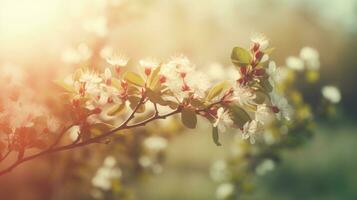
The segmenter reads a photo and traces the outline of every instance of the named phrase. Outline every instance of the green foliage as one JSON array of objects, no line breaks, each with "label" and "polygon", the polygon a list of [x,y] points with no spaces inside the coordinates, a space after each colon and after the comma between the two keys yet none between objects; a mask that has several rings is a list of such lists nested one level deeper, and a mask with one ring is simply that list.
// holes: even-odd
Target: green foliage
[{"label": "green foliage", "polygon": [[235,125],[239,127],[239,128],[243,128],[244,124],[249,121],[251,120],[247,112],[243,109],[237,105],[233,105],[229,108],[231,111],[232,115],[232,119]]},{"label": "green foliage", "polygon": [[133,72],[129,71],[124,74],[124,80],[126,80],[128,82],[137,86],[141,86],[141,87],[145,85],[145,82],[143,78],[139,75]]},{"label": "green foliage", "polygon": [[217,146],[221,146],[221,143],[219,141],[219,135],[218,128],[216,127],[212,127],[212,138],[214,142]]},{"label": "green foliage", "polygon": [[247,65],[251,62],[252,58],[250,53],[246,49],[239,47],[234,47],[231,54],[231,59],[234,65],[238,67],[242,66],[246,66]]},{"label": "green foliage", "polygon": [[184,108],[181,113],[181,122],[188,128],[192,129],[196,128],[197,121],[197,117],[195,111],[195,110],[188,108]]},{"label": "green foliage", "polygon": [[219,83],[218,83],[210,89],[206,97],[207,100],[209,101],[221,94],[224,89],[227,88],[228,84],[228,82],[227,81],[223,81]]}]

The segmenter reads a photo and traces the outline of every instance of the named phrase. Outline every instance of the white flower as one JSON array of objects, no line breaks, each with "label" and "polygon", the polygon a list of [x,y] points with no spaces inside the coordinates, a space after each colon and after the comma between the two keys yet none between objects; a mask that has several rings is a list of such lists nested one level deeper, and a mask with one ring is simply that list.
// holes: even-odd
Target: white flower
[{"label": "white flower", "polygon": [[100,83],[102,80],[96,73],[92,72],[85,72],[87,73],[83,73],[80,78],[79,80],[80,82],[84,82],[88,84],[92,84],[90,83],[96,84]]},{"label": "white flower", "polygon": [[237,102],[241,105],[254,104],[254,100],[256,97],[256,96],[248,87],[242,86],[238,84],[234,84],[234,91],[232,96],[230,100]]},{"label": "white flower", "polygon": [[144,145],[146,148],[147,149],[153,152],[158,152],[164,150],[167,146],[167,140],[165,138],[157,136],[152,136],[150,137],[145,139],[144,141]]},{"label": "white flower", "polygon": [[265,104],[261,104],[257,106],[257,109],[255,113],[255,120],[263,124],[267,124],[272,121],[273,116],[272,113],[271,108],[270,108]]},{"label": "white flower", "polygon": [[255,170],[258,175],[263,175],[270,171],[271,171],[275,168],[275,164],[273,160],[269,159],[266,159],[262,161],[262,163],[257,166]]},{"label": "white flower", "polygon": [[269,40],[262,34],[256,34],[252,36],[251,40],[252,42],[257,44],[259,45],[259,49],[260,51],[264,51],[269,45]]},{"label": "white flower", "polygon": [[203,97],[205,96],[205,92],[211,87],[211,84],[207,77],[204,73],[196,71],[193,71],[186,76],[185,80],[186,84],[190,87],[191,91],[195,93],[194,94],[202,98]]},{"label": "white flower", "polygon": [[207,75],[200,72],[194,71],[195,67],[191,64],[187,58],[188,57],[181,56],[177,57],[173,57],[169,62],[162,66],[161,70],[160,75],[165,77],[166,79],[163,85],[166,85],[174,94],[177,99],[181,102],[185,98],[191,93],[200,97],[204,97],[205,93],[210,86],[210,82],[208,80]]},{"label": "white flower", "polygon": [[159,61],[153,58],[144,58],[146,59],[141,59],[139,62],[140,66],[144,68],[148,68],[151,69],[155,68],[159,66]]},{"label": "white flower", "polygon": [[253,121],[249,121],[244,124],[242,132],[242,138],[245,139],[250,139],[250,143],[253,144],[255,143],[255,139],[257,135],[261,133],[263,131],[261,126],[260,125],[256,120],[251,120]]},{"label": "white flower", "polygon": [[220,185],[219,185],[216,191],[216,198],[219,199],[226,199],[230,197],[232,195],[233,195],[235,188],[233,184],[229,183],[224,183]]},{"label": "white flower", "polygon": [[279,120],[283,118],[287,120],[290,120],[293,113],[293,111],[286,98],[280,95],[275,91],[274,91],[270,93],[271,101],[271,102],[278,110],[277,114],[276,112],[277,117]]},{"label": "white flower", "polygon": [[126,66],[129,60],[125,55],[121,54],[115,54],[115,53],[110,56],[106,58],[107,63],[108,63],[113,66],[118,67],[122,67]]},{"label": "white flower", "polygon": [[187,57],[180,55],[181,56],[176,56],[171,58],[167,64],[162,68],[161,74],[165,76],[170,79],[177,79],[181,77],[181,78],[185,78],[186,75],[191,72],[194,71],[194,66],[192,65]]},{"label": "white flower", "polygon": [[217,111],[217,118],[213,126],[218,128],[219,132],[225,132],[227,127],[228,128],[231,127],[233,124],[233,122],[231,118],[228,110],[224,111],[224,108],[220,107]]},{"label": "white flower", "polygon": [[79,83],[77,82],[74,83],[76,88],[77,88],[77,91],[79,91],[80,85],[81,83],[84,84],[85,93],[95,96],[100,92],[99,85],[102,81],[102,77],[101,79],[96,73],[92,72],[84,72],[79,79]]},{"label": "white flower", "polygon": [[291,56],[286,59],[286,64],[288,68],[298,71],[302,71],[304,68],[304,64],[303,60],[300,59],[300,58],[292,56]]},{"label": "white flower", "polygon": [[275,86],[275,84],[280,82],[284,80],[285,76],[283,75],[285,75],[281,69],[277,67],[275,62],[274,61],[270,61],[272,62],[269,62],[269,67],[268,65],[267,73],[269,76],[269,81],[272,86]]},{"label": "white flower", "polygon": [[114,167],[116,163],[116,161],[114,157],[112,156],[107,156],[104,161],[103,165],[107,167]]},{"label": "white flower", "polygon": [[112,77],[112,73],[110,69],[108,68],[106,68],[103,75],[105,80],[110,80]]},{"label": "white flower", "polygon": [[114,157],[110,156],[109,156],[107,157],[106,157],[103,164],[97,171],[95,175],[92,179],[92,185],[99,188],[104,190],[108,190],[111,188],[111,184],[112,184],[111,180],[115,178],[120,178],[122,174],[122,172],[119,167],[115,167],[116,161]]},{"label": "white flower", "polygon": [[104,106],[109,103],[115,103],[117,104],[122,103],[122,102],[119,96],[120,93],[118,89],[114,87],[106,85],[107,84],[100,84],[97,89],[98,89],[99,92],[92,96],[93,97],[86,102],[87,103],[86,107],[89,109],[93,109],[99,106],[101,107]]},{"label": "white flower", "polygon": [[331,102],[333,103],[337,103],[340,102],[341,98],[341,96],[340,92],[338,88],[334,86],[324,86],[322,89],[322,93],[324,98],[325,98]]},{"label": "white flower", "polygon": [[300,58],[304,60],[306,63],[306,67],[311,70],[318,70],[320,66],[319,55],[319,54],[317,50],[310,47],[305,47],[301,49],[300,54]]}]

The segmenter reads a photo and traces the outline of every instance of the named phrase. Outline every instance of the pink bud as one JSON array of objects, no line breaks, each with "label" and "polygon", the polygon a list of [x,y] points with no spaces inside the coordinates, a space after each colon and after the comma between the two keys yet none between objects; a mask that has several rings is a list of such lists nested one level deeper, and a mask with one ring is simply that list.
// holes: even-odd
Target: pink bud
[{"label": "pink bud", "polygon": [[159,82],[162,84],[166,82],[166,77],[164,75],[160,75],[159,78]]},{"label": "pink bud", "polygon": [[251,49],[254,53],[255,52],[259,50],[260,46],[260,44],[255,42],[255,43],[252,44]]},{"label": "pink bud", "polygon": [[94,114],[99,114],[102,110],[98,107],[92,110],[93,115]]},{"label": "pink bud", "polygon": [[255,59],[260,61],[264,54],[263,52],[259,51],[257,51],[254,56],[255,56]]},{"label": "pink bud", "polygon": [[116,73],[119,75],[121,71],[121,67],[117,66],[115,68]]},{"label": "pink bud", "polygon": [[148,77],[151,73],[151,68],[147,67],[145,69],[145,73]]},{"label": "pink bud", "polygon": [[279,108],[275,106],[271,106],[272,111],[275,113],[279,113],[280,111],[280,109]]},{"label": "pink bud", "polygon": [[180,77],[184,79],[186,76],[186,72],[180,72]]},{"label": "pink bud", "polygon": [[183,84],[181,89],[183,90],[181,91],[189,91],[190,89],[190,87],[185,83]]}]

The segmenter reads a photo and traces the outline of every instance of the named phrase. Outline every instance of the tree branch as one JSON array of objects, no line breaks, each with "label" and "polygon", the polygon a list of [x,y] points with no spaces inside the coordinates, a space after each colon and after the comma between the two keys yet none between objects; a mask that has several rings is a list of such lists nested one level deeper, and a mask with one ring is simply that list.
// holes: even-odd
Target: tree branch
[{"label": "tree branch", "polygon": [[[156,103],[154,104],[155,112],[151,117],[147,119],[137,123],[130,125],[130,121],[135,117],[135,114],[140,107],[145,101],[145,97],[143,96],[138,104],[129,116],[120,126],[105,133],[81,142],[80,143],[78,139],[72,143],[66,145],[55,147],[59,142],[67,130],[63,131],[53,145],[51,145],[48,149],[33,155],[23,157],[5,169],[0,171],[0,176],[1,176],[11,171],[19,165],[23,163],[44,155],[68,150],[80,147],[99,142],[103,139],[110,136],[119,131],[139,127],[144,126],[148,123],[155,120],[159,119],[163,119],[181,112],[182,110],[182,106],[180,106],[175,110],[171,112],[164,114],[159,114]],[[209,105],[205,108],[196,110],[197,113],[204,111],[218,104],[222,103],[222,101],[218,101]]]}]

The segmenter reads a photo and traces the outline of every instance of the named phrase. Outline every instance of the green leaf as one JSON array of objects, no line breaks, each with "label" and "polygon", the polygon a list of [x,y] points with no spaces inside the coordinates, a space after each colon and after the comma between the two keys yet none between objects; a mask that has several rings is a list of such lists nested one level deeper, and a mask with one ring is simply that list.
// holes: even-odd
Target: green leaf
[{"label": "green leaf", "polygon": [[133,72],[126,72],[124,75],[124,79],[128,82],[137,86],[144,86],[145,82],[143,78],[139,75]]},{"label": "green leaf", "polygon": [[221,143],[219,141],[219,137],[218,128],[216,127],[212,127],[212,137],[214,142],[217,146],[221,146]]},{"label": "green leaf", "polygon": [[146,91],[146,95],[149,99],[151,102],[160,104],[161,105],[167,105],[163,99],[161,98],[161,94],[152,90],[148,88]]},{"label": "green leaf", "polygon": [[158,85],[159,81],[159,73],[161,69],[161,66],[159,66],[155,68],[152,72],[149,78],[148,83],[148,84],[151,89],[156,90],[158,88],[159,84]]},{"label": "green leaf", "polygon": [[269,81],[267,80],[269,79],[262,79],[260,83],[261,87],[268,93],[270,93],[273,89],[273,88]]},{"label": "green leaf", "polygon": [[234,106],[230,106],[230,108],[232,115],[232,119],[235,125],[236,125],[240,128],[243,128],[244,124],[249,121],[251,120],[250,117],[246,111],[241,108],[237,105],[232,105]]},{"label": "green leaf", "polygon": [[221,92],[225,89],[228,84],[227,81],[223,81],[219,83],[212,87],[208,93],[207,97],[205,98],[209,101],[213,99],[215,97],[221,94]]},{"label": "green leaf", "polygon": [[199,99],[194,98],[190,100],[190,104],[196,108],[204,108],[205,106],[204,102],[203,102]]},{"label": "green leaf", "polygon": [[197,117],[195,111],[195,110],[187,108],[184,108],[181,113],[181,120],[184,125],[188,128],[192,129],[196,128],[197,122]]},{"label": "green leaf", "polygon": [[260,104],[264,103],[267,98],[269,98],[269,96],[265,93],[263,91],[259,91],[259,90],[255,92],[256,98],[254,99],[255,103]]},{"label": "green leaf", "polygon": [[252,58],[251,59],[251,54],[246,50],[240,47],[234,47],[232,51],[231,56],[232,63],[239,67],[241,66],[245,66],[250,63]]}]

